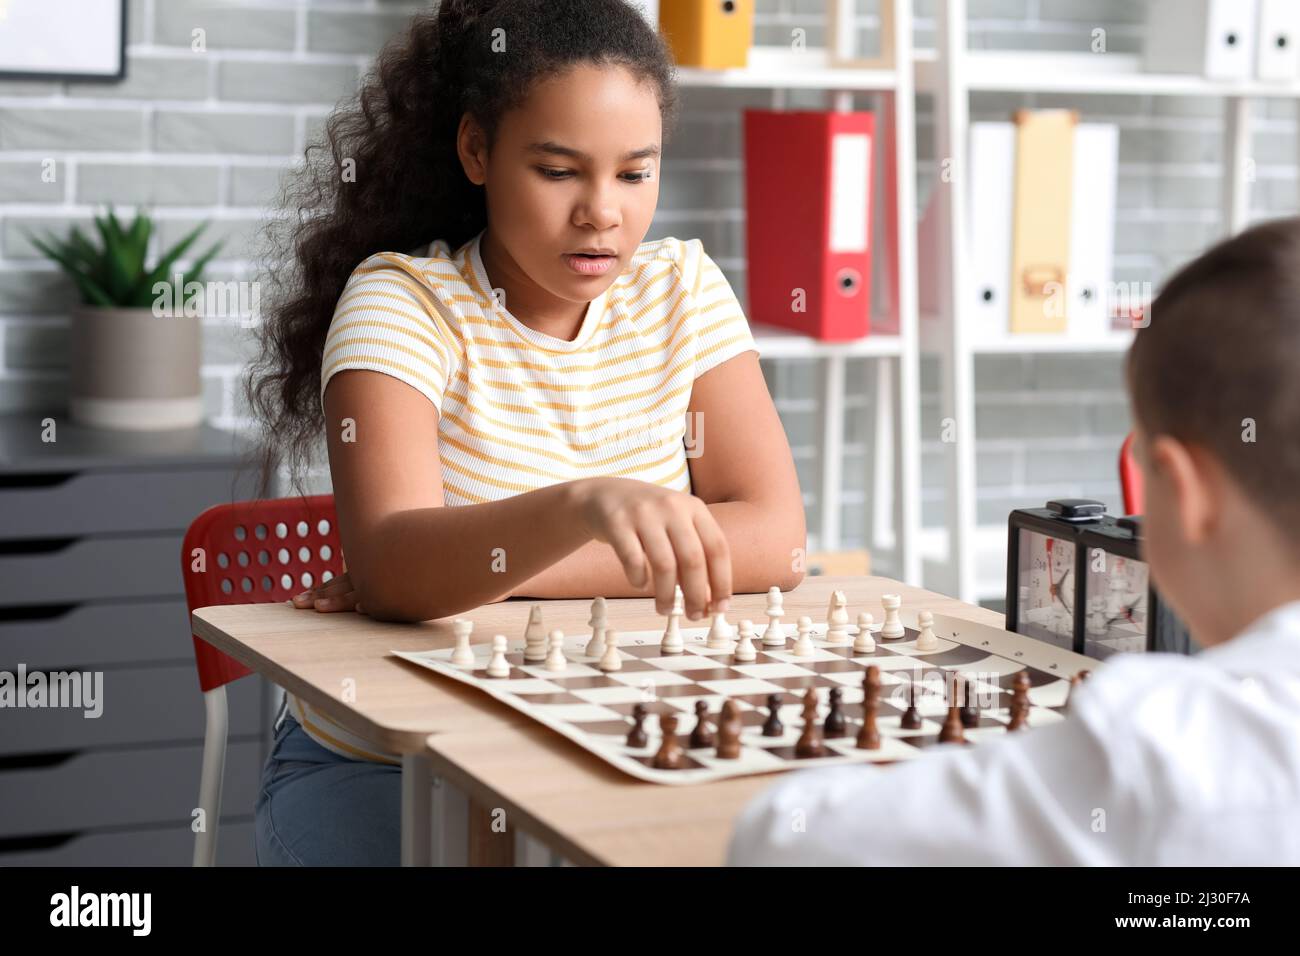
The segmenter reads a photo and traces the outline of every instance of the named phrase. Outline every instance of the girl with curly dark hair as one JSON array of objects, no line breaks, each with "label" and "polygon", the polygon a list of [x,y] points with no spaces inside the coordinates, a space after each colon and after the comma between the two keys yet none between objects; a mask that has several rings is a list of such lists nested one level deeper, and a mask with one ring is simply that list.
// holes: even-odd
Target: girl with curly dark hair
[{"label": "girl with curly dark hair", "polygon": [[[654,596],[659,613],[668,613],[679,585],[689,619],[725,611],[731,593],[793,588],[801,580],[805,522],[792,456],[766,387],[746,320],[728,282],[697,240],[644,241],[657,205],[664,140],[678,109],[671,55],[639,12],[623,0],[444,0],[384,51],[355,104],[327,122],[328,151],[317,150],[289,197],[289,252],[247,397],[267,429],[265,479],[277,453],[285,452],[294,478],[324,435],[347,573],[296,600],[300,608],[363,611],[388,622],[442,618],[510,597]],[[399,854],[399,760],[290,696],[256,811],[261,863],[398,863]]]}]

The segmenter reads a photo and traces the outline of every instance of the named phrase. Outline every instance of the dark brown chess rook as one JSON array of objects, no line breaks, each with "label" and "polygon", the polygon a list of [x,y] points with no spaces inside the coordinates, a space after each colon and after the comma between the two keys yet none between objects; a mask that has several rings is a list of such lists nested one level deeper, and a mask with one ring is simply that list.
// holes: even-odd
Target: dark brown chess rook
[{"label": "dark brown chess rook", "polygon": [[961,720],[964,727],[970,729],[978,727],[980,722],[980,713],[975,692],[969,679],[962,677],[963,705],[961,711]]},{"label": "dark brown chess rook", "polygon": [[829,691],[830,710],[825,720],[823,733],[825,738],[835,738],[847,736],[847,726],[842,707],[842,688],[835,687]]},{"label": "dark brown chess rook", "polygon": [[863,705],[863,725],[859,732],[856,743],[857,749],[880,750],[881,741],[877,725],[877,713],[881,688],[880,671],[878,665],[870,665],[866,670],[863,681],[864,700]]},{"label": "dark brown chess rook", "polygon": [[805,692],[802,716],[803,720],[803,731],[796,745],[795,752],[797,758],[811,758],[825,756],[826,750],[821,737],[817,717],[818,703],[816,689],[809,686]]},{"label": "dark brown chess rook", "polygon": [[1010,706],[1010,720],[1007,726],[1008,731],[1018,731],[1027,727],[1030,704],[1029,697],[1030,679],[1026,671],[1020,670],[1013,680],[1013,691]]},{"label": "dark brown chess rook", "polygon": [[781,737],[784,732],[784,725],[780,719],[779,712],[783,695],[778,693],[768,694],[767,702],[768,716],[763,725],[762,734],[766,737]]},{"label": "dark brown chess rook", "polygon": [[922,725],[922,720],[917,709],[917,683],[914,679],[910,681],[909,691],[908,706],[900,719],[900,728],[910,730],[918,730]]},{"label": "dark brown chess rook", "polygon": [[689,744],[692,749],[712,747],[714,743],[714,737],[708,722],[708,707],[706,701],[697,701],[694,708],[696,718],[696,722],[689,739]]},{"label": "dark brown chess rook", "polygon": [[634,723],[626,738],[626,746],[634,748],[642,748],[646,746],[648,741],[644,726],[644,722],[648,712],[644,704],[636,703],[633,708],[632,716]]},{"label": "dark brown chess rook", "polygon": [[652,760],[652,766],[657,769],[679,769],[683,762],[683,751],[676,736],[678,723],[677,717],[670,714],[660,714],[659,719],[662,741],[659,749]]},{"label": "dark brown chess rook", "polygon": [[720,759],[739,759],[741,752],[741,744],[742,722],[737,704],[728,698],[723,704],[718,727],[716,757]]}]

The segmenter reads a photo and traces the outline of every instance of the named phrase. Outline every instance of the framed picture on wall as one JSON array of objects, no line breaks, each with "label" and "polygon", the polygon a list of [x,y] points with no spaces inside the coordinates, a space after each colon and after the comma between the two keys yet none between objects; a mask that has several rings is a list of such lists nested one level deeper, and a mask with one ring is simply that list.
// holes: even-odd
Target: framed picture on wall
[{"label": "framed picture on wall", "polygon": [[112,81],[125,77],[127,0],[0,0],[0,80],[69,80]]}]

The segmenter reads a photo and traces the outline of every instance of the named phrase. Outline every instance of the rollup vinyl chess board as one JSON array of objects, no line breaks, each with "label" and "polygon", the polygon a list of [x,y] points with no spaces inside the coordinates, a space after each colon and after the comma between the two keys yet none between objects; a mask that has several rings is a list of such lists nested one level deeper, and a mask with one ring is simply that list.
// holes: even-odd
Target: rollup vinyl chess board
[{"label": "rollup vinyl chess board", "polygon": [[[762,647],[760,634],[767,626],[755,622],[756,661],[736,664],[731,652],[706,648],[708,626],[680,627],[685,651],[667,656],[659,650],[664,631],[623,631],[614,620],[608,624],[617,631],[622,670],[605,674],[584,651],[591,633],[565,635],[566,671],[556,672],[523,661],[523,636],[509,642],[510,675],[502,679],[485,676],[492,646],[476,633],[474,665],[452,665],[452,648],[415,652],[392,651],[399,657],[479,689],[559,733],[633,777],[663,784],[691,784],[792,769],[868,762],[887,763],[914,758],[936,744],[947,709],[944,672],[964,674],[980,706],[980,723],[964,732],[971,744],[1007,733],[1013,676],[1023,669],[1030,676],[1029,728],[1062,720],[1072,675],[1097,666],[1097,661],[1021,635],[943,615],[933,615],[939,648],[925,653],[916,649],[916,613],[905,606],[900,612],[906,636],[883,641],[874,627],[875,651],[863,654],[852,650],[856,626],[850,623],[848,643],[828,643],[825,621],[812,624],[813,655],[798,657],[792,651],[795,626],[785,622],[786,647]],[[818,689],[820,722],[829,711],[829,688],[841,687],[847,735],[825,739],[825,757],[796,758],[795,745],[803,729],[803,695],[808,686]],[[739,759],[718,759],[713,748],[689,749],[696,701],[706,701],[715,733],[722,702],[729,698],[737,702],[743,726]],[[876,750],[857,749],[855,740],[862,723],[863,676],[871,663],[880,667],[882,686],[876,718],[882,746]],[[675,712],[684,756],[680,769],[654,769],[651,761],[661,743],[657,714]],[[785,733],[777,737],[762,736],[769,694],[782,693],[781,719]],[[625,744],[636,703],[646,704],[646,746],[634,749]],[[915,731],[899,727],[913,680],[923,725]]]}]

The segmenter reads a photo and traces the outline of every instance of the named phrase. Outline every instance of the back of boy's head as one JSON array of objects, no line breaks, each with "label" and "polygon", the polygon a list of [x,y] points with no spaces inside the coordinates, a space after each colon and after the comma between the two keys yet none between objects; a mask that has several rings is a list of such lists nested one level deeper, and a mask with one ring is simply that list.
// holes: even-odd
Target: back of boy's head
[{"label": "back of boy's head", "polygon": [[1265,222],[1215,246],[1174,274],[1151,305],[1149,324],[1138,331],[1128,356],[1127,374],[1136,420],[1150,441],[1164,434],[1208,451],[1258,508],[1292,527],[1300,525],[1300,217]]}]

